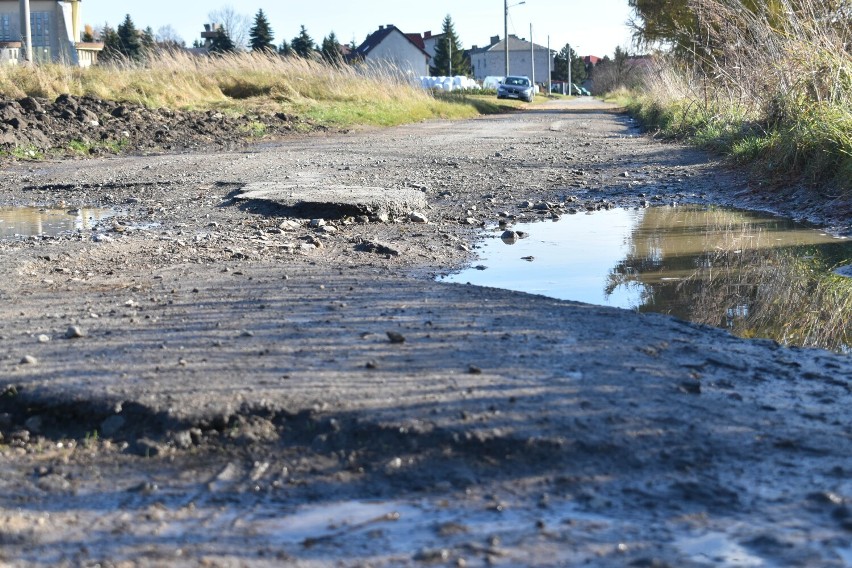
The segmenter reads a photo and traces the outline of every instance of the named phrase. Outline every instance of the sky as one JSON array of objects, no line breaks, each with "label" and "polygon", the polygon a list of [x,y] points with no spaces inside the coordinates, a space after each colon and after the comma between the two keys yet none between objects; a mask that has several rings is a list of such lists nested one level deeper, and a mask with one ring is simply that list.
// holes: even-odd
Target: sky
[{"label": "sky", "polygon": [[[114,0],[81,0],[82,22],[99,29],[107,22],[114,28],[129,14],[136,27],[142,29],[150,26],[155,32],[169,24],[189,46],[199,37],[210,13],[228,6],[252,19],[259,9],[263,9],[273,30],[276,45],[283,39],[290,40],[298,34],[302,24],[317,44],[333,30],[341,43],[349,43],[353,38],[358,45],[380,25],[392,24],[406,33],[431,31],[435,34],[440,33],[444,17],[449,14],[453,20],[456,32],[464,48],[488,45],[490,36],[503,35],[504,23],[504,2],[500,0],[427,0],[410,2],[401,0],[313,0],[250,0],[205,2],[198,0],[143,0],[139,2],[121,2]],[[630,33],[625,23],[631,13],[626,0],[528,0],[520,5],[518,0],[509,0],[508,33],[529,39],[531,23],[533,42],[547,47],[549,35],[551,49],[558,51],[569,42],[578,55],[611,56],[616,46],[627,47],[630,42]]]}]

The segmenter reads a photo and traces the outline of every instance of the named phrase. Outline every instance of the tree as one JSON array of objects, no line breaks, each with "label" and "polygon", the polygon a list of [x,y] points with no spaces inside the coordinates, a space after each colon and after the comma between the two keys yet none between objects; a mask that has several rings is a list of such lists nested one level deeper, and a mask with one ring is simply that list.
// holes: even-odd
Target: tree
[{"label": "tree", "polygon": [[304,58],[309,58],[313,56],[316,50],[316,47],[315,43],[308,33],[305,26],[302,24],[299,35],[294,38],[291,42],[291,46],[294,53]]},{"label": "tree", "polygon": [[86,24],[81,38],[81,42],[90,43],[95,42],[95,34],[94,30],[91,25]]},{"label": "tree", "polygon": [[448,14],[443,21],[442,28],[443,37],[436,42],[435,52],[430,69],[430,74],[439,76],[458,75],[468,75],[470,71],[469,61],[464,57],[464,50],[456,33],[451,16]]},{"label": "tree", "polygon": [[320,49],[323,59],[330,63],[337,64],[342,61],[342,54],[340,48],[340,44],[333,30],[330,34],[323,39],[321,49]]},{"label": "tree", "polygon": [[223,26],[217,30],[217,34],[213,39],[209,49],[211,53],[223,54],[224,53],[231,53],[237,51],[237,48],[234,42],[231,38],[228,31]]},{"label": "tree", "polygon": [[106,61],[121,59],[122,55],[121,48],[121,41],[115,29],[108,24],[105,24],[100,33],[100,39],[104,46],[100,59]]},{"label": "tree", "polygon": [[278,48],[279,55],[286,57],[294,54],[291,44],[285,39],[283,39],[281,44]]},{"label": "tree", "polygon": [[117,33],[119,41],[119,52],[126,57],[130,59],[140,59],[142,56],[143,48],[141,40],[141,35],[135,26],[129,14],[127,14],[123,23],[118,25],[117,29]]},{"label": "tree", "polygon": [[571,71],[570,76],[572,83],[579,83],[586,79],[587,75],[587,71],[583,60],[579,58],[569,44],[566,44],[554,58],[553,78],[560,81],[568,81],[569,77],[569,67]]},{"label": "tree", "polygon": [[154,32],[150,26],[145,28],[142,32],[140,37],[140,41],[143,51],[151,50],[155,48],[157,44]]},{"label": "tree", "polygon": [[162,47],[174,49],[185,46],[185,42],[174,28],[170,24],[159,28],[156,34],[156,43]]},{"label": "tree", "polygon": [[214,24],[220,24],[227,32],[234,45],[236,50],[244,49],[248,44],[248,37],[251,21],[249,17],[243,14],[238,13],[232,6],[227,5],[217,10],[209,13],[208,16],[209,21]]},{"label": "tree", "polygon": [[249,31],[249,45],[252,51],[259,52],[275,52],[274,37],[271,27],[262,9],[259,9],[255,17],[254,24]]}]

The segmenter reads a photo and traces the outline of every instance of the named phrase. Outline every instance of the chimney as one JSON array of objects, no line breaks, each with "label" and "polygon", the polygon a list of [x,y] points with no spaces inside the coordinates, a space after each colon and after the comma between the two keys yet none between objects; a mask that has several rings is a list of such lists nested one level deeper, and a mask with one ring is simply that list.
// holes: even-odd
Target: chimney
[{"label": "chimney", "polygon": [[492,45],[492,46],[496,44],[500,41],[500,36],[498,35],[496,36],[492,36],[490,39],[490,45]]},{"label": "chimney", "polygon": [[204,24],[205,31],[210,32],[211,30],[211,24]]},{"label": "chimney", "polygon": [[379,25],[379,31],[383,31],[384,29],[384,25]]},{"label": "chimney", "polygon": [[424,39],[429,39],[432,37],[432,33],[431,31],[427,31],[425,32],[424,33]]}]

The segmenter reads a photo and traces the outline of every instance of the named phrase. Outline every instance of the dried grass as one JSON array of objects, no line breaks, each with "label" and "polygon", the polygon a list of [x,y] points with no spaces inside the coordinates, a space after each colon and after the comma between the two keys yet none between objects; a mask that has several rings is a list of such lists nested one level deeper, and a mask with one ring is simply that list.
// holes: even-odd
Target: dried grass
[{"label": "dried grass", "polygon": [[692,6],[699,19],[700,38],[687,50],[692,52],[690,58],[660,57],[657,70],[648,74],[634,110],[649,124],[672,136],[693,136],[698,142],[729,153],[744,163],[757,160],[772,177],[801,176],[808,181],[827,184],[847,193],[852,189],[852,17],[852,5],[822,0],[783,0],[757,4],[744,0],[694,0]]}]

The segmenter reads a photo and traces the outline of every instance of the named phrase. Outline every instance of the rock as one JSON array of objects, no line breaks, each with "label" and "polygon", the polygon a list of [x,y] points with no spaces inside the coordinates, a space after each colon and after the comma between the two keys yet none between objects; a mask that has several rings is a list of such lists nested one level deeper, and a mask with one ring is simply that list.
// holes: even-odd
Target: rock
[{"label": "rock", "polygon": [[74,325],[68,327],[65,333],[65,338],[69,339],[73,339],[85,337],[86,333],[78,326]]},{"label": "rock", "polygon": [[409,220],[416,223],[428,223],[427,217],[421,213],[416,211],[414,211],[409,214]]},{"label": "rock", "polygon": [[118,415],[113,415],[104,420],[100,425],[100,431],[103,436],[107,438],[111,438],[126,424],[126,420],[122,417]]},{"label": "rock", "polygon": [[518,235],[515,231],[511,230],[507,230],[502,233],[501,238],[502,241],[507,244],[512,244],[516,243],[519,239]]},{"label": "rock", "polygon": [[355,251],[394,256],[398,256],[400,252],[389,245],[376,241],[363,241],[355,246]]},{"label": "rock", "polygon": [[387,331],[386,333],[391,343],[398,344],[404,343],[406,341],[405,337],[401,334],[397,332],[393,331]]},{"label": "rock", "polygon": [[326,221],[324,219],[320,218],[310,219],[309,226],[312,228],[318,228],[323,227],[326,225]]},{"label": "rock", "polygon": [[29,432],[37,434],[41,432],[43,427],[43,419],[39,416],[32,416],[24,422],[24,426]]},{"label": "rock", "polygon": [[26,355],[20,360],[20,364],[25,365],[34,365],[38,364],[38,359],[35,357],[31,355]]}]

